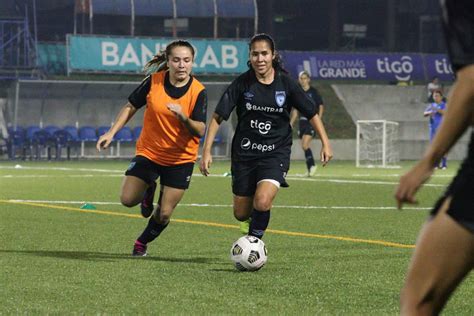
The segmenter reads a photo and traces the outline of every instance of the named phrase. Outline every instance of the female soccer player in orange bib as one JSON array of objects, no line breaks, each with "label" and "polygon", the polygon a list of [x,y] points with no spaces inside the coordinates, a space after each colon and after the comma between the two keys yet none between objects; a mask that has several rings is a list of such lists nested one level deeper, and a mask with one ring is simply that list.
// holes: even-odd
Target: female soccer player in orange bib
[{"label": "female soccer player in orange bib", "polygon": [[[204,135],[207,105],[207,96],[205,88],[198,80],[191,75],[195,52],[191,44],[186,41],[178,40],[167,45],[165,52],[157,55],[148,63],[146,69],[151,73],[129,96],[127,104],[123,107],[111,129],[99,138],[97,145],[98,151],[108,147],[117,131],[121,129],[140,108],[145,106],[143,128],[136,145],[136,155],[131,162],[125,174],[120,197],[123,205],[132,207],[140,203],[142,215],[147,218],[153,213],[145,229],[135,242],[132,255],[137,256],[147,256],[147,244],[157,238],[167,226],[173,211],[182,198],[189,185],[194,165],[197,157],[200,138]],[[155,181],[160,177],[160,194],[157,207],[153,210],[153,202],[156,185]]]}]

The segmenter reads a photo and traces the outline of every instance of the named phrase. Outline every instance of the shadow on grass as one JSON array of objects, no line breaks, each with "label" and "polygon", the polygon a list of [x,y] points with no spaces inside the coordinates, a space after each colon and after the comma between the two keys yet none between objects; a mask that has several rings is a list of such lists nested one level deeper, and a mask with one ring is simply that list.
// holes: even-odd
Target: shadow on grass
[{"label": "shadow on grass", "polygon": [[129,260],[138,260],[155,261],[179,263],[192,263],[207,264],[219,262],[221,260],[214,258],[199,257],[187,258],[159,257],[155,256],[139,257],[133,257],[129,254],[117,253],[91,252],[85,251],[65,251],[43,250],[4,250],[0,249],[0,253],[23,254],[44,257],[90,261],[106,261]]}]

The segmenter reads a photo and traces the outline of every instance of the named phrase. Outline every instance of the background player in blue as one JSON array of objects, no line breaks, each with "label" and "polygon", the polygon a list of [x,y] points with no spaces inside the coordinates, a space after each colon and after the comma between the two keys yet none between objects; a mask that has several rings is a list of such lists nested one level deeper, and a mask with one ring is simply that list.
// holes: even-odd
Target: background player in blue
[{"label": "background player in blue", "polygon": [[[401,315],[438,315],[456,288],[474,267],[474,131],[472,131],[467,157],[463,162],[457,174],[444,194],[439,200],[432,211],[431,216],[424,226],[418,238],[417,243],[407,274],[405,284],[401,292]],[[422,159],[407,173],[401,179],[395,195],[400,209],[403,203],[416,203],[415,194],[422,184],[429,179],[440,158],[444,156],[468,128],[474,126],[474,0],[446,0],[442,2],[442,19],[450,59],[457,78],[450,92],[449,98],[449,106],[436,136]]]},{"label": "background player in blue", "polygon": [[[294,123],[299,115],[299,124],[298,135],[301,140],[301,145],[304,152],[307,168],[307,176],[313,176],[316,171],[316,165],[310,145],[311,141],[315,134],[315,132],[308,120],[306,116],[300,115],[296,109],[292,110],[290,122],[291,126],[294,126]],[[310,85],[311,79],[309,73],[306,71],[301,71],[298,76],[299,83],[302,88],[306,93],[315,103],[319,108],[318,114],[321,119],[324,111],[324,107],[322,98],[316,89]]]},{"label": "background player in blue", "polygon": [[224,93],[217,106],[207,130],[200,167],[202,173],[207,176],[212,163],[211,148],[220,123],[229,118],[233,110],[236,110],[238,121],[232,143],[232,181],[234,215],[240,222],[252,217],[248,234],[261,239],[268,225],[272,203],[280,187],[285,182],[285,177],[289,168],[292,139],[292,130],[290,124],[290,113],[293,106],[309,119],[312,125],[319,134],[322,143],[321,160],[324,166],[332,157],[332,150],[322,122],[317,114],[318,108],[295,81],[289,77],[281,67],[273,39],[268,34],[256,34],[249,43],[249,70],[234,80]]},{"label": "background player in blue", "polygon": [[[433,102],[428,105],[424,112],[424,116],[429,118],[430,138],[430,142],[432,142],[436,133],[438,129],[441,124],[446,108],[446,103],[443,99],[442,91],[437,90],[432,93]],[[445,169],[447,168],[447,158],[443,157],[441,160],[441,164],[440,168]]]}]

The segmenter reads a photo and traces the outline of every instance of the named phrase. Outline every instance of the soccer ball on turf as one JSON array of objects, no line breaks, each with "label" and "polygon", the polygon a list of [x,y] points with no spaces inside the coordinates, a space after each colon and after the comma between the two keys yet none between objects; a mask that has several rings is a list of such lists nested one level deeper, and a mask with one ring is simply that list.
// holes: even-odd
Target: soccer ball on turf
[{"label": "soccer ball on turf", "polygon": [[233,261],[236,268],[241,271],[256,271],[263,267],[267,260],[267,250],[263,241],[257,237],[251,236],[243,236],[233,243],[230,253],[231,260]]}]

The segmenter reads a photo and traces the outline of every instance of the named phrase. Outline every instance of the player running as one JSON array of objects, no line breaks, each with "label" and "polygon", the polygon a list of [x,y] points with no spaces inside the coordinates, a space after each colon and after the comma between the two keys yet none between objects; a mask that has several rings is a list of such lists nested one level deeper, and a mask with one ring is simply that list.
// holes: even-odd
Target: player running
[{"label": "player running", "polygon": [[219,101],[208,128],[200,164],[201,172],[207,177],[212,163],[211,148],[220,123],[229,118],[233,110],[236,110],[238,121],[232,143],[231,166],[234,215],[237,220],[244,221],[251,218],[248,234],[262,239],[269,222],[272,203],[281,185],[286,183],[285,177],[289,169],[292,138],[292,130],[290,124],[290,113],[293,106],[303,115],[306,116],[313,127],[319,133],[322,144],[321,161],[324,166],[332,157],[332,150],[323,125],[318,115],[318,106],[310,99],[296,82],[288,76],[281,66],[280,60],[273,40],[268,34],[256,34],[249,43],[249,70],[241,75],[231,83]]},{"label": "player running", "polygon": [[[97,143],[97,150],[108,147],[117,131],[125,125],[139,109],[145,106],[143,128],[136,146],[136,156],[132,160],[125,174],[120,197],[122,204],[130,208],[140,203],[142,214],[146,218],[153,214],[143,232],[136,241],[133,250],[132,256],[146,256],[147,244],[157,238],[169,223],[172,213],[188,188],[197,156],[200,138],[204,135],[207,105],[207,95],[204,86],[191,75],[195,52],[191,44],[187,41],[177,40],[167,45],[165,52],[157,55],[145,67],[152,73],[130,95],[127,103],[119,113],[114,124],[108,132],[101,136]],[[153,201],[156,185],[155,181],[160,177],[160,194],[157,206],[153,213]]]}]

